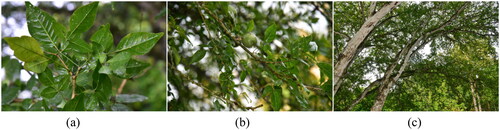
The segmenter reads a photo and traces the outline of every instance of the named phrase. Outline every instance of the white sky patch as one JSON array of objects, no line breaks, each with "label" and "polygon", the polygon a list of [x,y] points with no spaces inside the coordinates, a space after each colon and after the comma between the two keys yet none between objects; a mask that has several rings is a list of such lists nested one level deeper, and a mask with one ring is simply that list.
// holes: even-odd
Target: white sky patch
[{"label": "white sky patch", "polygon": [[23,99],[27,99],[32,98],[32,92],[27,90],[23,90],[23,91],[19,93],[18,98]]},{"label": "white sky patch", "polygon": [[[35,6],[38,6],[38,1],[28,1]],[[21,2],[24,7],[24,4],[21,0]]]},{"label": "white sky patch", "polygon": [[197,40],[197,38],[195,36],[191,35],[187,35],[188,39],[190,40],[194,47],[199,46],[201,43],[201,41]]},{"label": "white sky patch", "polygon": [[68,3],[66,6],[67,10],[74,10],[75,9],[75,5],[72,3]]},{"label": "white sky patch", "polygon": [[424,48],[418,51],[419,53],[423,55],[423,59],[427,59],[430,53],[431,53],[431,49],[430,44],[432,43],[427,43],[424,47]]},{"label": "white sky patch", "polygon": [[[24,6],[24,1],[10,1],[10,3],[14,6]],[[7,4],[5,2],[1,2],[3,6],[5,4]],[[33,2],[32,1],[32,3],[33,3]]]},{"label": "white sky patch", "polygon": [[[178,90],[175,88],[179,86],[171,86],[169,89],[169,91],[173,93],[173,94],[168,96],[167,99],[169,101],[176,99],[178,99],[179,96],[178,95],[179,91],[178,93]],[[172,85],[171,83],[170,85]]]},{"label": "white sky patch", "polygon": [[273,2],[274,1],[266,1],[264,2],[263,2],[261,6],[263,8],[261,9],[267,10],[272,6]]},{"label": "white sky patch", "polygon": [[193,94],[194,95],[198,97],[199,98],[204,98],[202,97],[204,92],[203,88],[194,84],[190,83],[189,82],[188,87],[191,91]]},{"label": "white sky patch", "polygon": [[25,70],[21,70],[20,75],[20,80],[24,82],[27,82],[31,77],[30,73],[29,75],[28,72]]},{"label": "white sky patch", "polygon": [[[371,81],[370,82],[370,83],[375,81],[376,79],[377,81],[377,76],[379,73],[376,69],[372,69],[374,70],[367,73],[364,75],[363,74],[363,79]],[[364,88],[368,87],[369,84],[365,84],[367,85],[363,85],[360,87]]]},{"label": "white sky patch", "polygon": [[299,28],[304,30],[308,32],[312,32],[313,31],[312,29],[306,22],[302,21],[298,21],[298,22],[289,23],[291,24],[289,25],[295,28]]},{"label": "white sky patch", "polygon": [[62,8],[66,2],[64,1],[53,1],[52,3],[55,7],[60,8]]}]

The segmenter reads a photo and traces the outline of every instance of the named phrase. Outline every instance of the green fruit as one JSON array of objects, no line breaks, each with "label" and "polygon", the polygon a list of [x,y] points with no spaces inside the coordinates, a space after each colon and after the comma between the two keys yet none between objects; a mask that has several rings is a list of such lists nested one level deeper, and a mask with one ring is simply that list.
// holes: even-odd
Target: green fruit
[{"label": "green fruit", "polygon": [[242,41],[243,39],[244,46],[248,47],[252,47],[253,45],[257,44],[257,38],[255,34],[253,33],[248,33],[244,35]]}]

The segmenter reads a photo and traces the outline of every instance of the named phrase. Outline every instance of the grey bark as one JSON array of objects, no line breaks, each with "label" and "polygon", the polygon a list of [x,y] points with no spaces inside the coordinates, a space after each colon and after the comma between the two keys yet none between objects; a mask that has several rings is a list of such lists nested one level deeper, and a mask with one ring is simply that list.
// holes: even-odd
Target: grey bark
[{"label": "grey bark", "polygon": [[387,14],[401,2],[392,2],[389,4],[387,4],[378,11],[372,16],[367,19],[358,31],[347,44],[347,45],[342,53],[340,54],[338,62],[335,64],[334,81],[334,95],[340,87],[339,85],[336,85],[345,73],[345,72],[349,66],[349,64],[354,58],[358,48],[364,40],[373,29],[378,22]]}]

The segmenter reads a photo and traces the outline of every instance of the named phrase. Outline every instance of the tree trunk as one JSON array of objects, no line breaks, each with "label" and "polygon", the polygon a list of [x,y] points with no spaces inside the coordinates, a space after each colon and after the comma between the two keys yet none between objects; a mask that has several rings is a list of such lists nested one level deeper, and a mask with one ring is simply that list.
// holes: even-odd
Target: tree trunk
[{"label": "tree trunk", "polygon": [[359,50],[357,50],[363,41],[373,29],[380,19],[390,12],[393,8],[397,6],[400,2],[392,2],[389,4],[387,4],[372,16],[367,19],[358,31],[347,44],[347,45],[342,53],[340,54],[338,62],[335,64],[334,81],[334,95],[340,87],[339,85],[336,85],[345,73],[345,72],[349,66],[349,63],[356,57],[355,53]]},{"label": "tree trunk", "polygon": [[476,111],[482,111],[481,105],[480,102],[480,97],[476,90],[476,85],[477,87],[476,81],[471,79],[470,81],[470,85],[471,93],[473,101],[474,109]]},{"label": "tree trunk", "polygon": [[469,80],[471,81],[470,84],[471,93],[473,101],[474,110],[477,111],[479,110],[477,104],[475,93],[474,88],[474,81],[473,80]]}]

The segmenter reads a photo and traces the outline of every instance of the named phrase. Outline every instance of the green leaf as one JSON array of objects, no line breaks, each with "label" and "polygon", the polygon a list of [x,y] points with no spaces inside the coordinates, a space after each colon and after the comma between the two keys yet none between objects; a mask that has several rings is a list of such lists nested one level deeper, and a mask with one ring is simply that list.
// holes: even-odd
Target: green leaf
[{"label": "green leaf", "polygon": [[82,72],[80,73],[79,73],[76,80],[76,84],[79,86],[83,86],[81,87],[88,86],[92,86],[92,74],[89,72]]},{"label": "green leaf", "polygon": [[2,105],[6,105],[10,103],[16,98],[17,98],[18,95],[20,91],[20,87],[16,86],[12,86],[2,85],[2,92],[1,90],[2,96],[1,94],[2,98]]},{"label": "green leaf", "polygon": [[281,87],[277,86],[275,86],[271,96],[271,105],[274,111],[279,111],[282,106],[282,91]]},{"label": "green leaf", "polygon": [[206,51],[202,49],[201,49],[196,52],[195,53],[191,58],[190,62],[188,63],[190,64],[200,61],[201,59],[205,57],[206,53]]},{"label": "green leaf", "polygon": [[71,43],[67,46],[73,51],[75,51],[81,53],[87,53],[92,52],[92,48],[90,44],[89,44],[83,40],[78,38],[74,38],[68,43]]},{"label": "green leaf", "polygon": [[56,85],[54,86],[58,86],[55,88],[59,91],[62,91],[70,87],[68,86],[71,86],[71,77],[68,75],[59,75],[56,77],[56,81],[58,81]]},{"label": "green leaf", "polygon": [[47,98],[53,98],[58,92],[57,90],[52,87],[48,87],[46,88],[42,91],[41,96]]},{"label": "green leaf", "polygon": [[328,76],[330,80],[331,78],[332,80],[332,66],[330,64],[326,63],[319,63],[316,65],[318,65],[320,69],[320,73],[324,73],[323,74]]},{"label": "green leaf", "polygon": [[34,38],[27,36],[24,36],[20,37],[8,37],[4,38],[4,39],[13,51],[15,56],[22,61],[27,62],[33,62],[41,59],[45,59],[45,57],[41,48],[39,44]]},{"label": "green leaf", "polygon": [[146,68],[150,66],[150,64],[145,62],[140,61],[133,59],[131,59],[127,64],[126,69],[126,73],[122,75],[116,75],[119,77],[124,79],[131,78],[142,73]]},{"label": "green leaf", "polygon": [[265,31],[264,38],[266,43],[270,43],[275,39],[276,35],[277,28],[276,24],[272,24],[272,25],[268,27]]},{"label": "green leaf", "polygon": [[93,73],[93,86],[98,92],[102,92],[102,95],[101,95],[104,100],[106,100],[110,98],[112,93],[112,84],[111,80],[108,75],[104,74],[101,74],[97,71]]},{"label": "green leaf", "polygon": [[38,101],[40,102],[37,102],[30,107],[29,111],[44,111],[43,105],[43,101]]},{"label": "green leaf", "polygon": [[43,58],[32,62],[25,62],[24,67],[24,69],[37,73],[41,73],[42,72],[47,68],[48,64],[48,59]]},{"label": "green leaf", "polygon": [[144,101],[148,99],[148,97],[142,95],[134,94],[119,94],[117,95],[116,96],[116,102],[121,103],[129,103],[140,102]]},{"label": "green leaf", "polygon": [[295,96],[296,99],[299,103],[301,107],[307,109],[309,105],[308,106],[308,102],[301,93],[300,93],[296,83],[292,82],[288,83],[290,84],[289,89],[293,96]]},{"label": "green leaf", "polygon": [[120,41],[117,47],[116,53],[117,52],[129,52],[133,55],[143,55],[149,52],[158,41],[163,35],[164,34],[163,32],[157,33],[137,32],[133,33],[131,33],[127,35],[122,39]]},{"label": "green leaf", "polygon": [[249,32],[253,31],[254,27],[254,21],[252,20],[248,23],[247,28],[247,32]]},{"label": "green leaf", "polygon": [[99,110],[99,105],[98,98],[94,95],[92,95],[87,101],[85,104],[86,104],[86,110],[95,111]]},{"label": "green leaf", "polygon": [[[57,53],[58,51],[57,49],[59,44],[62,39],[64,39],[64,32],[62,31],[66,30],[64,26],[56,21],[54,18],[47,13],[41,10],[37,7],[35,7],[29,2],[25,2],[26,8],[26,18],[28,26],[28,29],[32,37],[38,41],[42,44],[42,47],[45,51],[53,53]],[[63,50],[67,45],[61,45]]]},{"label": "green leaf", "polygon": [[69,25],[70,23],[70,30],[68,35],[69,39],[79,38],[80,35],[85,32],[93,26],[94,21],[96,17],[98,2],[94,2],[87,5],[81,7],[75,10],[72,15],[71,14]]},{"label": "green leaf", "polygon": [[102,74],[112,74],[112,71],[110,67],[108,66],[102,66],[99,70],[98,72]]},{"label": "green leaf", "polygon": [[7,58],[8,60],[6,65],[5,66],[5,71],[6,79],[13,81],[15,81],[15,79],[18,79],[20,75],[21,65],[18,60],[14,59]]},{"label": "green leaf", "polygon": [[46,86],[52,86],[56,84],[55,80],[54,79],[53,74],[51,70],[52,69],[47,69],[43,72],[38,74],[38,78],[40,82],[41,83]]},{"label": "green leaf", "polygon": [[245,79],[247,75],[247,71],[242,71],[240,77],[240,82],[243,82]]},{"label": "green leaf", "polygon": [[186,34],[185,30],[183,28],[178,25],[176,25],[176,28],[177,32],[180,36],[181,37],[185,39],[192,45],[191,41],[189,39]]},{"label": "green leaf", "polygon": [[106,54],[101,52],[101,53],[98,54],[97,57],[99,61],[99,63],[103,63],[106,62],[107,58],[107,55]]},{"label": "green leaf", "polygon": [[331,79],[329,80],[320,87],[329,97],[330,98],[332,98],[333,94],[332,87],[332,81]]},{"label": "green leaf", "polygon": [[98,47],[98,52],[107,51],[112,47],[113,43],[113,36],[111,32],[110,31],[110,26],[111,25],[107,24],[102,26],[92,35],[90,41],[91,39],[92,43]]},{"label": "green leaf", "polygon": [[319,18],[314,17],[312,18],[311,19],[312,24],[313,23],[317,23],[319,19]]},{"label": "green leaf", "polygon": [[111,107],[112,111],[130,111],[130,110],[126,105],[122,104],[115,104]]},{"label": "green leaf", "polygon": [[263,97],[267,97],[268,95],[272,94],[273,90],[273,87],[271,86],[266,86],[264,89],[263,93]]},{"label": "green leaf", "polygon": [[226,108],[221,104],[220,103],[218,100],[215,100],[213,104],[214,104],[215,110],[221,110]]},{"label": "green leaf", "polygon": [[37,83],[37,78],[36,80],[35,76],[31,76],[29,80],[28,79],[26,86],[28,87],[25,89],[30,90],[34,87],[35,87]]},{"label": "green leaf", "polygon": [[173,48],[171,53],[173,54],[174,64],[174,65],[178,65],[179,64],[181,59],[179,54],[176,48]]},{"label": "green leaf", "polygon": [[126,52],[121,52],[116,55],[107,62],[109,65],[109,69],[116,75],[122,75],[126,74],[126,68],[127,64],[129,61],[131,57],[130,53]]},{"label": "green leaf", "polygon": [[26,99],[24,100],[23,100],[22,104],[22,108],[26,110],[28,110],[30,108],[32,101],[31,99]]},{"label": "green leaf", "polygon": [[85,109],[85,105],[84,100],[85,96],[86,95],[82,94],[80,95],[79,95],[72,99],[68,102],[65,105],[63,109],[65,111],[84,111]]}]

